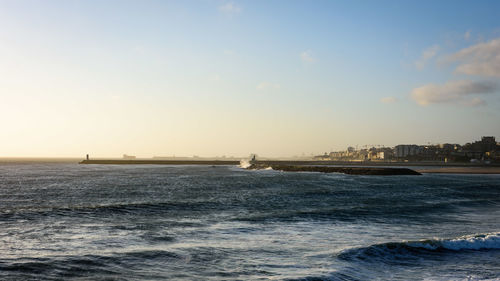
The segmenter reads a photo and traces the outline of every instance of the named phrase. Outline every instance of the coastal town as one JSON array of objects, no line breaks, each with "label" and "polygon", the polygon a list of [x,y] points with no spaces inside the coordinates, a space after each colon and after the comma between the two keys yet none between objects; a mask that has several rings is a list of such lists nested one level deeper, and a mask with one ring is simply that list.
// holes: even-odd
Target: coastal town
[{"label": "coastal town", "polygon": [[442,162],[446,163],[451,162],[459,162],[480,163],[487,164],[500,162],[500,145],[493,136],[482,136],[481,140],[468,143],[462,145],[458,144],[446,143],[433,145],[399,144],[394,147],[376,146],[359,149],[350,146],[345,151],[337,151],[314,156],[312,160],[329,161],[355,161],[398,162]]},{"label": "coastal town", "polygon": [[252,153],[248,156],[228,156],[202,157],[194,155],[192,156],[155,156],[151,158],[139,158],[132,155],[124,154],[120,163],[124,161],[131,161],[131,163],[137,163],[141,161],[145,161],[149,163],[159,163],[163,161],[175,163],[203,163],[209,161],[216,161],[217,164],[225,164],[239,163],[241,159],[250,159],[267,162],[279,161],[302,162],[314,161],[326,164],[330,161],[333,162],[374,164],[419,163],[424,163],[440,165],[456,163],[462,165],[467,164],[478,165],[500,164],[500,144],[494,136],[484,136],[479,140],[463,144],[450,143],[419,145],[415,144],[401,144],[391,147],[381,145],[365,146],[361,148],[350,146],[345,150],[328,152],[320,155],[316,155],[312,154],[299,156],[277,158],[262,156]]}]

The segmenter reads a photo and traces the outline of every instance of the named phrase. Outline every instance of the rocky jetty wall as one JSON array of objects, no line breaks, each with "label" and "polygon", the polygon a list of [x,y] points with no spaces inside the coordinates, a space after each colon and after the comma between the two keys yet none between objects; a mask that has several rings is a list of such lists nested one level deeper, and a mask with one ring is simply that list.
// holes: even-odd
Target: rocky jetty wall
[{"label": "rocky jetty wall", "polygon": [[375,167],[342,167],[320,166],[313,166],[291,165],[280,165],[258,164],[251,164],[247,169],[255,170],[266,169],[272,168],[274,170],[290,172],[310,172],[333,173],[339,173],[355,175],[422,175],[418,172],[407,168],[397,168]]},{"label": "rocky jetty wall", "polygon": [[238,161],[216,160],[84,160],[78,163],[81,164],[97,164],[120,165],[136,165],[140,164],[161,165],[238,165],[241,163]]}]

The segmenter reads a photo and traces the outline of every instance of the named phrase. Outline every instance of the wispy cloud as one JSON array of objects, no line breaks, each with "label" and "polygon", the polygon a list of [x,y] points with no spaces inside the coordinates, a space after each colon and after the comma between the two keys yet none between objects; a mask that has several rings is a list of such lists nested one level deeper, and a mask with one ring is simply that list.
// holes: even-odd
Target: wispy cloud
[{"label": "wispy cloud", "polygon": [[460,80],[458,81],[450,81],[442,85],[434,84],[429,84],[413,89],[411,96],[419,105],[425,106],[431,104],[442,103],[474,106],[486,104],[480,97],[469,98],[470,95],[485,94],[495,92],[498,88],[496,84],[490,81],[480,81]]},{"label": "wispy cloud", "polygon": [[257,90],[263,90],[276,89],[280,89],[281,87],[281,85],[276,83],[266,82],[260,82],[256,87]]},{"label": "wispy cloud", "polygon": [[228,2],[224,4],[219,6],[218,8],[220,12],[230,15],[236,14],[241,12],[242,8],[232,2]]},{"label": "wispy cloud", "polygon": [[464,35],[464,40],[469,41],[471,38],[471,31],[469,30],[465,32]]},{"label": "wispy cloud", "polygon": [[421,56],[415,63],[415,67],[420,70],[422,70],[430,59],[434,57],[438,52],[440,48],[437,44],[426,49],[422,52]]},{"label": "wispy cloud", "polygon": [[476,97],[469,100],[464,101],[463,100],[461,104],[467,106],[473,106],[471,107],[478,106],[485,106],[486,104],[486,102],[485,101],[481,99]]},{"label": "wispy cloud", "polygon": [[316,61],[316,59],[313,55],[312,51],[311,50],[307,50],[300,53],[300,59],[305,63],[312,63]]},{"label": "wispy cloud", "polygon": [[480,43],[461,50],[451,55],[446,59],[450,62],[457,62],[458,64],[454,72],[470,75],[496,77],[500,77],[500,38],[497,38],[488,42]]},{"label": "wispy cloud", "polygon": [[390,104],[395,103],[399,100],[398,99],[394,97],[384,97],[380,99],[381,102],[386,104]]}]

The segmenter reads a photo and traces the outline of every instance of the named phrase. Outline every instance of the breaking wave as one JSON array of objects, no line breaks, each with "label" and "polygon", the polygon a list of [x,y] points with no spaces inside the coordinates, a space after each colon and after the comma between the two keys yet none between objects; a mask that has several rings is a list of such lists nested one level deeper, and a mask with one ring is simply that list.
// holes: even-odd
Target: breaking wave
[{"label": "breaking wave", "polygon": [[241,158],[240,163],[239,167],[241,168],[244,168],[245,169],[250,167],[251,165],[250,161],[246,159],[242,159]]},{"label": "breaking wave", "polygon": [[458,238],[452,239],[444,239],[428,240],[420,242],[408,242],[408,246],[412,247],[423,248],[430,250],[444,249],[457,251],[462,250],[470,250],[493,249],[500,249],[500,232],[497,233],[483,234],[464,236]]},{"label": "breaking wave", "polygon": [[344,251],[339,254],[339,258],[345,260],[354,260],[352,259],[369,260],[372,258],[386,258],[396,256],[402,257],[400,256],[407,254],[429,253],[447,251],[487,250],[491,250],[500,249],[500,232],[492,233],[463,236],[450,239],[435,239],[414,241],[392,242],[372,245],[367,247],[350,249]]}]

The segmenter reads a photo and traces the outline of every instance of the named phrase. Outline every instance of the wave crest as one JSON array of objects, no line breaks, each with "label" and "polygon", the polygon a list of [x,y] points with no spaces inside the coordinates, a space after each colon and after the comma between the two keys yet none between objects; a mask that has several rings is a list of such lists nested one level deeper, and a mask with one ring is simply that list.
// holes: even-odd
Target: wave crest
[{"label": "wave crest", "polygon": [[378,257],[381,258],[386,258],[408,254],[430,253],[442,251],[482,250],[500,249],[500,232],[492,233],[462,236],[450,239],[433,239],[414,241],[394,242],[375,244],[367,247],[350,249],[344,251],[339,254],[339,258],[346,260],[358,259],[365,260]]},{"label": "wave crest", "polygon": [[427,240],[415,242],[407,242],[408,247],[423,248],[429,250],[433,250],[444,249],[457,251],[462,250],[469,250],[492,249],[500,249],[500,232],[495,233],[472,235],[464,236],[452,239],[443,239]]}]

